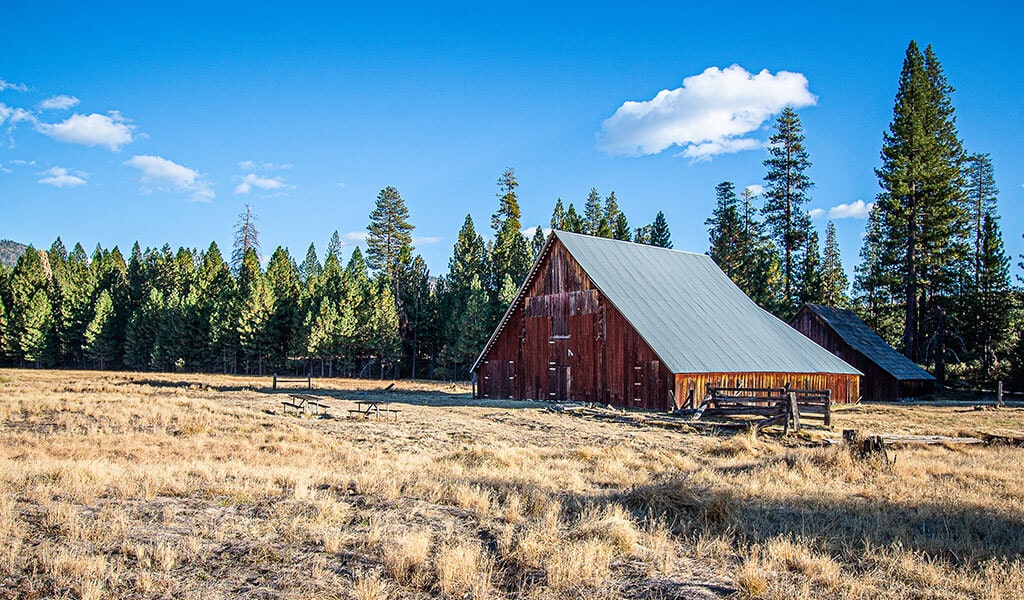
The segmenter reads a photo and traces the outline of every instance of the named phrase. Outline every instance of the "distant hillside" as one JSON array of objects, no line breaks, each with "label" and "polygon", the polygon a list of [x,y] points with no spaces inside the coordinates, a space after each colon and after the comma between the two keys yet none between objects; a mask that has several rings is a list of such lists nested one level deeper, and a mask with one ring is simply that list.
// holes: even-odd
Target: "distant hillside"
[{"label": "distant hillside", "polygon": [[18,259],[28,246],[11,240],[0,240],[0,263],[8,267],[13,267]]}]

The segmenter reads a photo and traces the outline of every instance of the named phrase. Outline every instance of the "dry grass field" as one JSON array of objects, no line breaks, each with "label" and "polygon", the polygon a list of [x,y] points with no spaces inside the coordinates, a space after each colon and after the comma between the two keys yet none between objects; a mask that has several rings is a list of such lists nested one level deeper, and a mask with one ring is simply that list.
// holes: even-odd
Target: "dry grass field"
[{"label": "dry grass field", "polygon": [[[376,382],[337,380],[315,383],[335,418],[315,419],[282,415],[281,395],[268,392],[269,380],[209,376],[0,370],[0,598],[722,598],[1024,598],[1024,448],[952,444],[896,449],[894,463],[856,458],[844,446],[821,447],[804,438],[713,435],[620,423],[546,411],[539,403],[472,401],[464,387],[401,383],[389,395],[401,412],[397,421],[348,419],[353,400],[378,396]],[[969,406],[855,406],[835,413],[835,430],[856,427],[864,432],[957,435],[1024,432],[1024,408],[972,411]]]}]

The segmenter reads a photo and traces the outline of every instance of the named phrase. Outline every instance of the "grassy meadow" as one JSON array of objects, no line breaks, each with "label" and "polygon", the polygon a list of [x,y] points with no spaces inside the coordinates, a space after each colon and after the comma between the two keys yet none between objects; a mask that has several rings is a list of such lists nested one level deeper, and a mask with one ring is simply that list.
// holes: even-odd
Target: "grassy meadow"
[{"label": "grassy meadow", "polygon": [[[334,419],[298,418],[282,414],[282,394],[269,393],[270,379],[193,375],[0,370],[0,598],[639,598],[1022,598],[1024,588],[1024,447],[947,444],[896,449],[893,462],[857,459],[842,445],[823,446],[806,437],[720,435],[615,422],[547,411],[542,403],[473,401],[464,385],[399,382],[389,396],[401,412],[397,421],[349,419],[354,400],[378,397],[378,381],[314,381]],[[975,411],[969,405],[855,406],[836,410],[833,432],[812,426],[811,438],[837,435],[840,430],[956,436],[989,433],[1024,435],[1024,408]]]}]

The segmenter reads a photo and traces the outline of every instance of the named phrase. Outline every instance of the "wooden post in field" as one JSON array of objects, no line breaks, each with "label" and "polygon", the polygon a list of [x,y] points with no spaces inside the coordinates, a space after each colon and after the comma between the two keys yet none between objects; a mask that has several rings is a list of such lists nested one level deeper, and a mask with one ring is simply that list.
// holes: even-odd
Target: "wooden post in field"
[{"label": "wooden post in field", "polygon": [[277,388],[277,373],[274,373],[273,376],[273,389],[276,390]]},{"label": "wooden post in field", "polygon": [[799,432],[800,428],[800,423],[799,410],[796,398],[796,394],[793,392],[788,392],[788,411],[790,414],[793,421],[794,432]]},{"label": "wooden post in field", "polygon": [[1000,380],[997,385],[997,407],[1003,407],[1003,382]]}]

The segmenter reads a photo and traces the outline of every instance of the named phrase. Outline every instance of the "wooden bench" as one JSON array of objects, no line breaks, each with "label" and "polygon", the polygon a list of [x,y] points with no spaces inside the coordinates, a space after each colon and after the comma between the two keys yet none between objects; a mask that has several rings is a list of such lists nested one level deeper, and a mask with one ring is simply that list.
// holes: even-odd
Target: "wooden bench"
[{"label": "wooden bench", "polygon": [[306,394],[289,394],[290,401],[282,401],[286,415],[288,408],[293,408],[297,417],[300,410],[307,414],[312,408],[312,414],[316,416],[323,417],[328,416],[327,410],[331,407],[324,403],[318,397]]},{"label": "wooden bench", "polygon": [[349,409],[350,415],[359,415],[363,417],[368,418],[373,415],[380,419],[382,412],[387,420],[393,415],[396,422],[397,421],[400,410],[390,408],[390,401],[375,401],[365,400],[355,402],[357,409]]}]

